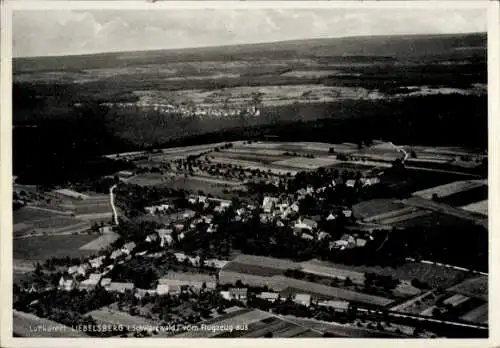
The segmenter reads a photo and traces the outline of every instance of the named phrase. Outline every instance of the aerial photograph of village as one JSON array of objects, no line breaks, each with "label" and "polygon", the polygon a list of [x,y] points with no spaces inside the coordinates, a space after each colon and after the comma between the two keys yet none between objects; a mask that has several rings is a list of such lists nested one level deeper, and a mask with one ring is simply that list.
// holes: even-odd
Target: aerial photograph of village
[{"label": "aerial photograph of village", "polygon": [[263,9],[79,10],[15,11],[12,15],[13,51],[12,175],[13,243],[13,337],[174,338],[488,338],[488,147],[487,30],[485,9],[393,9],[267,8]]}]

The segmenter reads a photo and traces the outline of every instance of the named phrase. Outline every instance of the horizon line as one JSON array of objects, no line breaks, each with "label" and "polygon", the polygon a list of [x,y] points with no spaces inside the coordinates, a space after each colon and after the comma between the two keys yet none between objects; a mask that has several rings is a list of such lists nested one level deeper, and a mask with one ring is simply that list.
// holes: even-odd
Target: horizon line
[{"label": "horizon line", "polygon": [[138,50],[122,50],[104,51],[84,53],[66,54],[53,54],[38,56],[17,56],[11,55],[12,59],[25,59],[48,58],[66,57],[89,56],[95,55],[118,54],[142,52],[159,52],[164,51],[187,50],[218,48],[241,46],[248,46],[266,44],[271,44],[288,43],[300,41],[326,40],[333,39],[343,39],[366,38],[399,37],[414,37],[437,36],[469,35],[481,34],[488,35],[488,31],[478,31],[476,32],[439,33],[398,34],[370,35],[353,35],[329,37],[318,37],[302,38],[283,40],[240,43],[230,44],[212,45],[190,46],[175,48],[157,48]]}]

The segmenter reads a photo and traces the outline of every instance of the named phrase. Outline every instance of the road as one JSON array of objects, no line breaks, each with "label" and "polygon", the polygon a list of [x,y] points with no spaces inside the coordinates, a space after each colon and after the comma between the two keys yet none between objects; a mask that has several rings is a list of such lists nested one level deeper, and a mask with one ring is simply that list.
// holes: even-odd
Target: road
[{"label": "road", "polygon": [[427,260],[423,260],[417,261],[416,259],[410,258],[406,258],[407,261],[418,262],[426,264],[430,264],[453,269],[466,272],[471,272],[475,274],[479,274],[481,275],[488,276],[488,273],[475,270],[457,266],[446,264],[441,263]]},{"label": "road", "polygon": [[385,314],[390,317],[406,318],[410,319],[414,319],[419,321],[437,323],[460,327],[468,328],[472,328],[482,330],[488,330],[488,326],[472,324],[450,321],[442,320],[421,316],[402,313],[394,312],[389,311],[384,313],[380,311],[362,308],[357,308],[358,312],[371,313],[383,315]]},{"label": "road", "polygon": [[116,184],[111,187],[109,192],[110,196],[110,202],[113,212],[113,216],[115,224],[115,225],[119,225],[117,209],[114,203],[114,190],[117,186]]}]

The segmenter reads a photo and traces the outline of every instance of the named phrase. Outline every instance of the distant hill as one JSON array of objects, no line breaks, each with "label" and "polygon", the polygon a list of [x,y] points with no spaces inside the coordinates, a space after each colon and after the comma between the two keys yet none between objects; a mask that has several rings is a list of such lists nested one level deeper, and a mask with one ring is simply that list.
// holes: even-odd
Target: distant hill
[{"label": "distant hill", "polygon": [[163,64],[172,62],[201,61],[213,60],[218,61],[248,60],[253,59],[259,60],[266,59],[274,60],[300,58],[319,58],[324,57],[341,60],[350,59],[359,60],[382,59],[389,60],[454,59],[464,59],[474,57],[485,58],[487,46],[487,33],[473,33],[471,34],[408,35],[334,38],[301,40],[241,45],[194,48],[94,54],[90,55],[46,57],[14,58],[13,63],[14,74],[24,71],[39,71],[48,70],[52,71],[109,68],[149,64]]}]

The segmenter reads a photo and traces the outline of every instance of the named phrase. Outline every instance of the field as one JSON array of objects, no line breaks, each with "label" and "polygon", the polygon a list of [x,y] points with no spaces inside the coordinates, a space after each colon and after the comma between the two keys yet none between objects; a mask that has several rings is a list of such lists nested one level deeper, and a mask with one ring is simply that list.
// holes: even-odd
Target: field
[{"label": "field", "polygon": [[213,337],[218,338],[260,338],[265,337],[266,334],[272,334],[272,338],[291,338],[314,337],[321,337],[322,335],[316,331],[309,330],[309,329],[292,323],[288,321],[285,321],[277,317],[270,317],[248,325],[248,330],[240,331],[225,332]]},{"label": "field", "polygon": [[90,228],[90,224],[84,221],[69,216],[64,214],[60,214],[47,210],[42,210],[29,207],[25,207],[13,213],[13,219],[14,223],[13,228],[13,234],[15,238],[23,238],[31,235],[50,234],[65,234],[78,233],[86,230]]},{"label": "field", "polygon": [[[182,333],[174,336],[176,338],[202,338],[215,337],[227,331],[222,331],[215,328],[219,327],[222,328],[230,326],[235,327],[238,325],[249,325],[260,321],[270,317],[271,315],[266,312],[258,310],[252,310],[248,311],[244,311],[241,313],[236,315],[232,315],[227,318],[222,317],[221,319],[215,321],[204,322],[197,324],[199,330],[195,330]],[[207,329],[203,329],[204,325],[205,325]],[[213,330],[209,330],[212,325]]]},{"label": "field", "polygon": [[61,235],[59,236],[52,236],[34,237],[22,239],[14,239],[13,244],[13,251],[14,259],[33,260],[45,260],[51,257],[73,257],[88,256],[92,254],[92,252],[87,250],[80,250],[80,247],[88,243],[96,238],[95,235]]},{"label": "field", "polygon": [[147,186],[166,185],[168,179],[164,176],[160,174],[148,173],[144,173],[146,174],[140,174],[133,177],[127,180],[128,185],[129,184],[143,186]]},{"label": "field", "polygon": [[397,200],[391,199],[375,199],[373,200],[365,201],[358,203],[353,206],[353,213],[355,217],[360,218],[367,221],[372,220],[376,220],[380,216],[384,217],[388,214],[392,214],[394,212],[399,212],[403,209],[407,209],[404,204]]},{"label": "field", "polygon": [[306,158],[298,157],[294,157],[292,158],[272,163],[275,165],[296,168],[302,170],[315,170],[321,167],[329,167],[339,162],[333,157]]},{"label": "field", "polygon": [[416,279],[425,282],[434,287],[440,286],[447,287],[454,285],[468,277],[468,273],[461,271],[442,267],[435,265],[427,264],[416,262],[408,262],[403,265],[396,268],[375,266],[355,266],[331,263],[329,262],[322,262],[322,264],[329,265],[336,268],[349,270],[364,273],[369,272],[384,275],[388,275],[403,280],[409,280]]},{"label": "field", "polygon": [[488,323],[488,303],[486,303],[468,312],[459,318],[462,320],[478,323]]},{"label": "field", "polygon": [[461,207],[461,209],[475,213],[482,214],[487,216],[488,214],[488,200],[483,200],[483,201],[472,203]]},{"label": "field", "polygon": [[206,194],[211,194],[218,197],[223,198],[231,198],[231,195],[224,192],[226,189],[239,188],[239,183],[232,181],[228,181],[220,179],[202,177],[198,176],[188,177],[178,177],[173,180],[169,183],[169,187],[171,187],[178,190],[181,189],[193,192],[197,192],[201,190]]},{"label": "field", "polygon": [[133,316],[125,312],[121,311],[108,307],[104,307],[87,313],[85,313],[95,319],[98,324],[105,325],[111,325],[136,326],[156,326],[155,322],[139,316]]},{"label": "field", "polygon": [[97,251],[106,248],[119,238],[119,235],[115,233],[106,233],[79,248],[80,250]]},{"label": "field", "polygon": [[472,297],[479,298],[488,301],[488,276],[480,276],[476,277],[467,279],[460,283],[455,285],[447,290],[456,293]]},{"label": "field", "polygon": [[432,199],[433,195],[435,194],[440,198],[446,197],[460,192],[467,191],[483,186],[487,184],[484,180],[469,180],[467,181],[458,181],[447,184],[416,192],[413,193],[413,195],[426,199]]},{"label": "field", "polygon": [[[26,313],[14,310],[13,311],[13,333],[18,336],[23,337],[55,337],[88,337],[83,332],[74,330],[71,328],[47,319],[38,317],[30,313]],[[41,330],[39,327],[43,326],[46,330]]]}]

